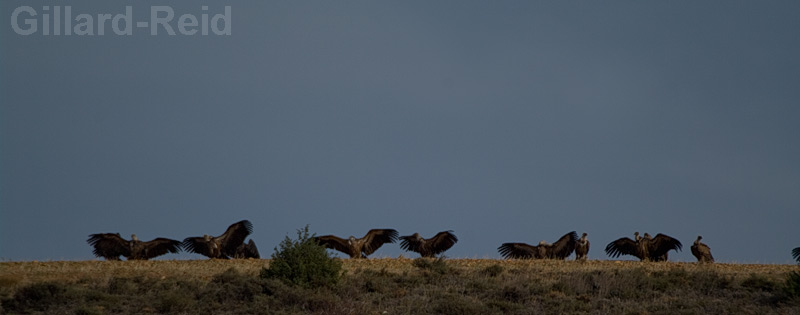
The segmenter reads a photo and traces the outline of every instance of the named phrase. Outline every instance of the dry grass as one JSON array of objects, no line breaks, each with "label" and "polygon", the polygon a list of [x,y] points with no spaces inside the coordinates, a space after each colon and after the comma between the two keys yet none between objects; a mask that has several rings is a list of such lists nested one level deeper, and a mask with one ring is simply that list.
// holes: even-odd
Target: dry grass
[{"label": "dry grass", "polygon": [[[402,258],[385,258],[364,260],[343,260],[344,280],[338,287],[327,289],[300,289],[259,278],[259,272],[269,264],[269,260],[107,261],[0,262],[0,295],[5,309],[14,308],[22,312],[103,314],[108,313],[376,313],[384,312],[409,314],[426,313],[598,313],[605,314],[628,313],[800,313],[800,298],[785,295],[781,291],[788,274],[800,270],[796,265],[701,264],[668,262],[648,263],[629,261],[568,261],[465,259],[447,260],[443,263]],[[40,298],[57,300],[41,309],[23,309],[25,299]],[[212,305],[200,304],[210,296],[215,297]],[[148,306],[134,309],[131,300]]]},{"label": "dry grass", "polygon": [[[17,285],[46,281],[71,282],[90,279],[97,280],[107,280],[111,277],[134,277],[163,278],[167,277],[192,278],[202,281],[208,281],[215,275],[232,268],[244,274],[256,276],[262,268],[269,265],[269,259],[256,260],[169,260],[147,261],[61,261],[39,262],[0,262],[0,286]],[[678,269],[690,272],[695,271],[711,271],[741,279],[756,274],[774,280],[782,278],[789,272],[799,270],[797,265],[721,264],[706,264],[669,262],[647,263],[632,261],[609,261],[601,260],[581,262],[571,261],[527,260],[462,259],[447,260],[448,265],[459,270],[466,276],[477,273],[490,266],[500,264],[505,270],[554,276],[581,272],[604,271],[621,271],[636,269],[642,269],[648,272],[664,272]],[[357,260],[343,259],[343,267],[349,274],[363,269],[384,270],[394,273],[410,272],[416,269],[410,258],[382,258],[378,259]]]}]

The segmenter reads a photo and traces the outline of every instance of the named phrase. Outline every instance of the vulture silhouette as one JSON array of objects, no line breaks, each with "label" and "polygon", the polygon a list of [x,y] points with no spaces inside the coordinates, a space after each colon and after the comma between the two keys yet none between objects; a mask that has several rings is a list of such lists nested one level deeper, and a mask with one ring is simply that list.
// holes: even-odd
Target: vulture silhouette
[{"label": "vulture silhouette", "polygon": [[245,238],[252,233],[253,228],[251,222],[247,220],[242,220],[229,226],[223,234],[215,237],[207,234],[201,237],[189,237],[183,240],[181,244],[185,251],[200,254],[210,258],[227,259],[237,256],[237,251],[244,243]]},{"label": "vulture silhouette", "polygon": [[400,237],[401,241],[400,245],[402,249],[419,253],[423,257],[434,257],[444,252],[453,246],[458,240],[456,236],[452,232],[454,231],[443,231],[438,233],[433,237],[429,239],[425,239],[418,233],[414,233],[413,235]]},{"label": "vulture silhouette", "polygon": [[254,241],[251,238],[248,243],[244,243],[237,248],[232,258],[243,259],[252,258],[256,259],[260,259],[260,255],[257,247]]},{"label": "vulture silhouette", "polygon": [[590,243],[587,238],[587,233],[582,233],[582,234],[581,238],[576,241],[575,248],[575,252],[576,256],[575,260],[587,260],[587,255],[590,247]]},{"label": "vulture silhouette", "polygon": [[647,233],[644,234],[644,237],[640,237],[638,232],[634,232],[635,240],[625,237],[621,238],[610,243],[606,246],[605,251],[610,257],[615,258],[621,255],[631,255],[636,257],[643,261],[664,261],[668,259],[667,251],[674,250],[678,251],[682,249],[682,244],[678,240],[666,235],[660,233],[654,238]]},{"label": "vulture silhouette", "polygon": [[318,244],[327,248],[336,250],[347,254],[352,258],[364,258],[373,253],[384,244],[389,243],[393,243],[397,241],[399,233],[393,229],[371,229],[364,237],[356,239],[353,235],[346,239],[331,235],[312,237]]},{"label": "vulture silhouette", "polygon": [[164,238],[159,238],[146,242],[140,241],[135,234],[131,234],[131,240],[126,240],[121,237],[119,233],[99,233],[89,235],[88,244],[94,247],[93,254],[97,257],[102,257],[108,260],[121,260],[119,256],[123,256],[129,260],[146,260],[169,253],[178,253],[180,250],[180,241]]},{"label": "vulture silhouette", "polygon": [[799,247],[792,249],[792,256],[796,259],[799,264],[800,262],[800,247]]},{"label": "vulture silhouette", "polygon": [[504,243],[498,248],[498,252],[506,259],[512,258],[521,259],[565,259],[574,251],[577,238],[577,232],[573,231],[566,234],[553,244],[550,244],[544,241],[540,241],[538,245],[535,246],[523,243]]},{"label": "vulture silhouette", "polygon": [[698,262],[714,262],[714,259],[711,253],[710,247],[705,244],[701,242],[702,236],[698,235],[697,239],[694,242],[690,249],[693,255],[697,258]]}]

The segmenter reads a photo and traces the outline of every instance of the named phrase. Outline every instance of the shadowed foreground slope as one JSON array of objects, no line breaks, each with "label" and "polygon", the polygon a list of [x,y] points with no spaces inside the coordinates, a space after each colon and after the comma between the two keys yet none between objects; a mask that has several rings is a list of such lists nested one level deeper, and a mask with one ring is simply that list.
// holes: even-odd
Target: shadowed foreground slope
[{"label": "shadowed foreground slope", "polygon": [[72,262],[0,262],[0,297],[4,313],[93,314],[132,313],[157,313],[278,314],[282,313],[373,314],[385,311],[391,314],[450,313],[476,314],[497,313],[657,313],[800,313],[800,297],[787,290],[786,279],[790,273],[798,271],[798,267],[789,265],[750,265],[728,264],[700,265],[692,263],[654,263],[599,261],[578,262],[572,261],[461,260],[400,259],[343,260],[345,275],[337,286],[326,288],[306,289],[288,286],[279,281],[259,278],[260,270],[268,264],[269,260],[132,261],[128,262],[100,261]]}]

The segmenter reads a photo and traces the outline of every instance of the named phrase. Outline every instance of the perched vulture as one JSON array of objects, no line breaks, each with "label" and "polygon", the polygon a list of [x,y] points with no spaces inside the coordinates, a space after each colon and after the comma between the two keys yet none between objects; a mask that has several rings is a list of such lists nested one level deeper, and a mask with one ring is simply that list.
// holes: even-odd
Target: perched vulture
[{"label": "perched vulture", "polygon": [[244,243],[237,248],[233,257],[234,258],[243,258],[241,259],[251,258],[260,259],[260,255],[256,246],[255,242],[251,239],[248,243]]},{"label": "perched vulture", "polygon": [[246,237],[251,234],[253,228],[251,222],[247,220],[243,220],[230,225],[222,235],[216,237],[209,235],[205,235],[202,237],[189,237],[183,240],[181,244],[185,251],[200,254],[211,258],[228,259],[231,257],[236,257],[237,249],[243,244]]},{"label": "perched vulture", "polygon": [[624,237],[610,243],[606,246],[605,251],[610,257],[615,258],[621,255],[631,255],[636,257],[643,261],[664,261],[668,258],[667,253],[670,249],[678,251],[682,249],[682,244],[676,239],[660,233],[653,238],[646,232],[643,238],[639,236],[639,232],[634,232],[635,240]]},{"label": "perched vulture", "polygon": [[123,256],[129,260],[145,260],[169,253],[178,253],[180,250],[180,241],[164,238],[159,238],[146,242],[140,241],[136,235],[132,234],[130,241],[123,239],[119,233],[99,233],[99,234],[90,234],[87,243],[94,247],[93,254],[97,257],[102,257],[108,260],[121,260],[119,256]]},{"label": "perched vulture", "polygon": [[576,241],[575,248],[576,260],[587,260],[587,255],[590,247],[590,243],[587,238],[587,233],[582,233],[582,234],[581,238]]},{"label": "perched vulture", "polygon": [[796,259],[799,264],[800,262],[800,247],[799,247],[792,249],[792,256]]},{"label": "perched vulture", "polygon": [[529,245],[524,243],[505,243],[498,247],[498,251],[504,258],[541,259],[565,259],[574,251],[577,238],[577,232],[573,231],[562,236],[559,240],[552,244],[542,241],[536,246]]},{"label": "perched vulture", "polygon": [[419,233],[414,233],[413,235],[400,237],[401,241],[400,245],[402,249],[419,253],[423,257],[434,257],[437,255],[442,253],[452,247],[458,240],[456,236],[450,231],[445,231],[437,233],[434,237],[428,239],[422,238]]},{"label": "perched vulture", "polygon": [[710,247],[705,244],[701,242],[702,236],[698,235],[697,239],[694,242],[690,249],[693,255],[697,258],[698,262],[715,262],[710,250]]},{"label": "perched vulture", "polygon": [[371,229],[364,237],[357,239],[351,235],[347,240],[333,235],[326,235],[313,238],[318,244],[330,249],[334,249],[349,255],[352,258],[364,258],[374,252],[385,243],[393,243],[397,241],[399,233],[393,229]]}]

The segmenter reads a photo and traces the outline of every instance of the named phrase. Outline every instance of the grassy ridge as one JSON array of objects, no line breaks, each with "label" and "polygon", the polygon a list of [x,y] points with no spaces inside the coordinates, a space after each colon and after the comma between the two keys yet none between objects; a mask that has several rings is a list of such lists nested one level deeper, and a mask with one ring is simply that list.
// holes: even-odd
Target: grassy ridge
[{"label": "grassy ridge", "polygon": [[629,261],[547,261],[475,259],[457,259],[444,261],[393,259],[344,260],[345,276],[339,284],[330,288],[301,289],[259,277],[260,270],[269,264],[269,260],[130,261],[126,262],[89,261],[77,262],[0,262],[0,299],[6,313],[91,314],[126,313],[300,313],[363,314],[388,312],[405,314],[436,313],[484,314],[489,313],[671,313],[773,313],[800,314],[800,299],[786,290],[786,280],[789,274],[800,269],[792,265],[766,265],[671,263],[645,263]]}]

